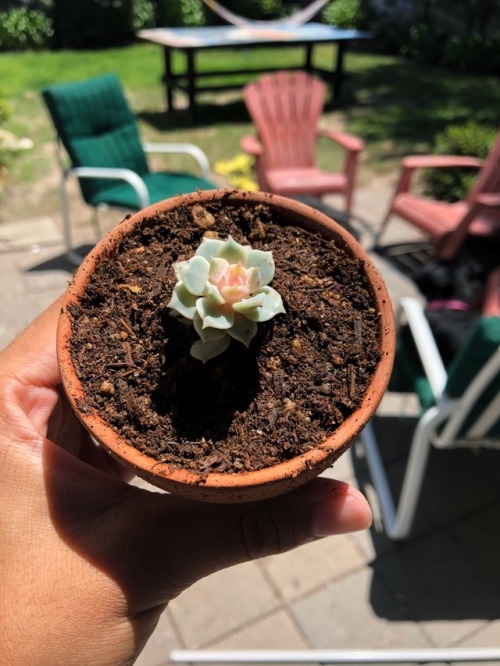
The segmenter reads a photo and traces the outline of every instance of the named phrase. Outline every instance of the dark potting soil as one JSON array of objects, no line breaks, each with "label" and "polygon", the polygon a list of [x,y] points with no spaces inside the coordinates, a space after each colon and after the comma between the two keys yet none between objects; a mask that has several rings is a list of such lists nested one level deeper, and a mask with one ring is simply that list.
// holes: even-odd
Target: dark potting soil
[{"label": "dark potting soil", "polygon": [[[273,210],[263,205],[253,209],[213,206],[186,208],[147,220],[101,260],[80,304],[69,309],[73,319],[72,358],[86,396],[80,407],[99,411],[103,419],[130,444],[159,461],[203,473],[257,470],[290,459],[319,444],[358,407],[380,357],[380,317],[361,263],[331,242],[300,228],[280,225]],[[205,233],[224,240],[230,235],[238,242],[272,252],[277,268],[271,285],[281,294],[286,312],[258,326],[258,332],[248,348],[233,339],[227,351],[204,364],[190,356],[189,348],[198,337],[193,328],[171,315],[167,306],[176,280],[171,263],[191,257]]]}]

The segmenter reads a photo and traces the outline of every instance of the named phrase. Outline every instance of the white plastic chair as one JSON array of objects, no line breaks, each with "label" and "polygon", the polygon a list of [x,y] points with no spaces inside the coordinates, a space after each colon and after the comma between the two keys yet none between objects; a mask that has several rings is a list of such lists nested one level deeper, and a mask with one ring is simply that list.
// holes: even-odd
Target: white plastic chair
[{"label": "white plastic chair", "polygon": [[490,280],[485,309],[466,341],[447,370],[443,363],[422,306],[414,299],[402,299],[399,319],[406,319],[421,364],[427,392],[431,392],[433,405],[426,406],[419,419],[413,435],[399,499],[394,501],[372,422],[361,433],[369,469],[379,501],[385,530],[390,539],[403,540],[408,536],[412,527],[431,446],[443,449],[462,446],[469,447],[500,447],[500,271],[496,271]]}]

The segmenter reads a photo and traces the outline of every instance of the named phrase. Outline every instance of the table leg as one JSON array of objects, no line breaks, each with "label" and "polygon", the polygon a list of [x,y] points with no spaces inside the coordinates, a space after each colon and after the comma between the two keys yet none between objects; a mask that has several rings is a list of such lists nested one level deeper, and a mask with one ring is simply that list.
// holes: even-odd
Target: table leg
[{"label": "table leg", "polygon": [[348,41],[339,41],[337,47],[337,55],[336,64],[334,72],[333,87],[333,99],[337,101],[340,97],[342,84],[343,72],[343,67],[344,57]]},{"label": "table leg", "polygon": [[174,110],[174,96],[173,92],[174,84],[174,79],[172,67],[172,58],[171,49],[165,45],[164,50],[164,67],[165,65],[164,81],[166,96],[167,112]]},{"label": "table leg", "polygon": [[196,74],[195,51],[190,49],[186,51],[187,65],[187,86],[189,109],[191,120],[194,123],[196,119],[197,112],[196,103]]},{"label": "table leg", "polygon": [[308,73],[312,71],[313,53],[313,46],[310,42],[305,45],[305,69]]}]

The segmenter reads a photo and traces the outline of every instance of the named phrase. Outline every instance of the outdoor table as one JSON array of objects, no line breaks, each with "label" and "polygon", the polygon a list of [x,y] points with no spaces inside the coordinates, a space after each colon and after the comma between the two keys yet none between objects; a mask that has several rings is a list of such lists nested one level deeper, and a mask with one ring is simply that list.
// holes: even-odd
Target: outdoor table
[{"label": "outdoor table", "polygon": [[[174,93],[177,89],[187,92],[191,120],[195,121],[197,108],[196,95],[201,92],[239,88],[242,84],[227,83],[216,85],[199,85],[199,79],[216,75],[259,73],[276,70],[278,67],[221,71],[213,70],[197,71],[196,55],[199,51],[220,48],[229,48],[242,47],[249,48],[289,46],[298,45],[303,46],[305,50],[304,64],[300,67],[279,68],[283,69],[303,69],[311,73],[318,74],[333,86],[333,99],[338,99],[341,92],[344,56],[350,41],[369,38],[369,33],[344,29],[317,23],[308,23],[300,26],[281,26],[244,28],[232,26],[222,26],[191,28],[159,28],[142,30],[138,34],[139,38],[163,46],[165,71],[163,77],[166,93],[167,111],[175,110]],[[313,57],[314,49],[317,44],[337,44],[337,56],[331,71],[314,66]],[[175,49],[185,53],[185,66],[183,71],[173,72],[172,55]]]}]

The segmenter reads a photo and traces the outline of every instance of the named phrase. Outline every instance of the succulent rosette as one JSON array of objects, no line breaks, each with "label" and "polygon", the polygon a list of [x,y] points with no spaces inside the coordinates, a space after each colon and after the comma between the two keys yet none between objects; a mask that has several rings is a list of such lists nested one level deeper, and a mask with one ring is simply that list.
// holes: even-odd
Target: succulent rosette
[{"label": "succulent rosette", "polygon": [[193,357],[205,362],[223,352],[233,338],[243,343],[247,348],[257,331],[257,323],[267,321],[276,315],[285,312],[280,294],[269,285],[275,274],[275,265],[271,252],[259,250],[239,244],[230,237],[225,241],[209,238],[203,239],[194,256],[188,260],[177,262],[174,266],[177,282],[168,306],[177,314],[192,322],[200,339],[193,344],[190,351]]}]

